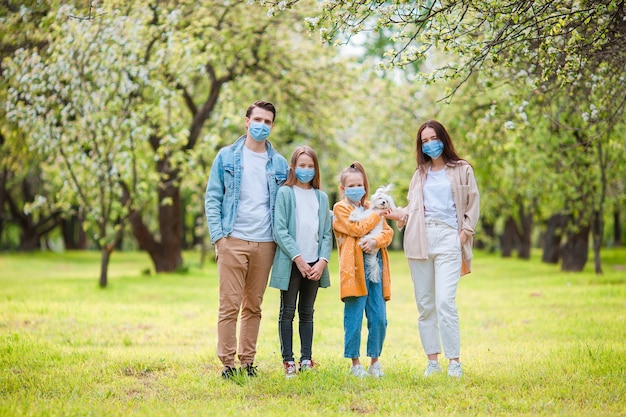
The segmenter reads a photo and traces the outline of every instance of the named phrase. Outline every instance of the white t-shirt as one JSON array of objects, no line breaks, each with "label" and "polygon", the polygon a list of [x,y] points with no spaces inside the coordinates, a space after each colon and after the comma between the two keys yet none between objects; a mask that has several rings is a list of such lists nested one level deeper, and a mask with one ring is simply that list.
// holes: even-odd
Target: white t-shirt
[{"label": "white t-shirt", "polygon": [[423,189],[425,216],[426,219],[435,219],[440,220],[448,224],[452,227],[458,229],[458,223],[456,213],[456,209],[453,198],[450,184],[445,169],[437,171],[429,170]]},{"label": "white t-shirt", "polygon": [[294,185],[293,188],[295,194],[296,204],[296,243],[302,257],[306,262],[310,263],[319,259],[318,247],[319,239],[318,231],[319,221],[318,210],[319,212],[319,203],[314,189],[304,189]]},{"label": "white t-shirt", "polygon": [[242,155],[242,175],[238,207],[233,227],[232,236],[240,239],[257,242],[268,242],[273,241],[270,206],[270,197],[265,168],[269,160],[267,152],[259,153],[253,152],[244,145]]}]

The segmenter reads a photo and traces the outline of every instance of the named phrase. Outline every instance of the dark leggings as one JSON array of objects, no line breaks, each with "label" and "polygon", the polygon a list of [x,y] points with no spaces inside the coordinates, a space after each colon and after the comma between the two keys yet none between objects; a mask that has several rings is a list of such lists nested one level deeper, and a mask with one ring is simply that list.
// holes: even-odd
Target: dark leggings
[{"label": "dark leggings", "polygon": [[306,359],[310,360],[312,355],[312,345],[314,325],[313,326],[314,305],[319,286],[319,281],[313,281],[303,277],[296,265],[292,262],[292,267],[289,286],[287,291],[281,291],[281,302],[279,318],[279,334],[281,345],[281,351],[284,362],[290,361],[294,361],[293,350],[293,321],[295,316],[296,300],[298,303],[299,329],[301,349],[301,361]]}]

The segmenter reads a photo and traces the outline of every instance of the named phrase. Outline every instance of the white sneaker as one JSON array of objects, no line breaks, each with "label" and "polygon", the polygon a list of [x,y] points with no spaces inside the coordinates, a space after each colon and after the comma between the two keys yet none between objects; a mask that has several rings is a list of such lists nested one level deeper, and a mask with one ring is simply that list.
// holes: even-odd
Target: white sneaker
[{"label": "white sneaker", "polygon": [[369,366],[368,372],[370,376],[377,378],[381,377],[385,374],[382,371],[380,362],[378,361]]},{"label": "white sneaker", "polygon": [[443,372],[442,371],[442,369],[439,364],[436,360],[429,360],[428,364],[425,371],[424,376],[428,377],[434,374]]},{"label": "white sneaker", "polygon": [[448,376],[456,378],[460,378],[463,374],[462,368],[462,364],[459,362],[455,361],[451,361],[448,368]]},{"label": "white sneaker", "polygon": [[300,362],[299,368],[299,372],[303,372],[309,370],[314,370],[316,365],[318,365],[312,360],[307,360],[305,359]]},{"label": "white sneaker", "polygon": [[286,361],[288,362],[284,362],[285,372],[285,377],[288,379],[295,377],[297,375],[296,366],[294,361]]},{"label": "white sneaker", "polygon": [[355,365],[350,368],[350,373],[354,376],[360,378],[366,377],[369,375],[365,369],[362,365]]}]

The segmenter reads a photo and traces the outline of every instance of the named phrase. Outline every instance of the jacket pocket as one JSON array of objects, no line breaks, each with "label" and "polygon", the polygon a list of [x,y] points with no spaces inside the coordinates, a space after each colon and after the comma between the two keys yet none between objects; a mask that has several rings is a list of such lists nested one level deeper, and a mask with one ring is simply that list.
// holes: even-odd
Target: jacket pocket
[{"label": "jacket pocket", "polygon": [[458,201],[460,201],[461,202],[463,206],[461,208],[463,213],[464,213],[468,203],[469,189],[469,185],[459,184],[455,184],[452,188],[453,196],[456,197],[458,196]]},{"label": "jacket pocket", "polygon": [[232,165],[224,165],[224,185],[225,189],[231,191],[234,189],[235,181],[235,173],[234,166]]},{"label": "jacket pocket", "polygon": [[283,184],[287,179],[287,175],[288,174],[276,172],[278,173],[275,173],[275,180],[277,185],[279,186]]}]

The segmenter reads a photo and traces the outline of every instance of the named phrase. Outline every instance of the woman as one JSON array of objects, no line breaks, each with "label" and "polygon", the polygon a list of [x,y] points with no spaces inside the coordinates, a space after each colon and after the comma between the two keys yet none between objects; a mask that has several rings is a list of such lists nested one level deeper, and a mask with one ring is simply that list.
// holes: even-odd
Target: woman
[{"label": "woman", "polygon": [[428,359],[425,376],[443,372],[437,360],[443,344],[444,355],[449,359],[448,376],[459,377],[463,374],[460,359],[460,330],[458,312],[455,299],[460,276],[470,272],[474,231],[479,215],[479,194],[472,167],[458,156],[448,133],[443,125],[437,121],[431,119],[420,126],[416,137],[417,167],[410,184],[407,207],[400,207],[387,217],[398,221],[398,229],[406,228],[404,235],[404,248],[411,272],[416,302],[419,313],[418,326],[423,347]]}]

